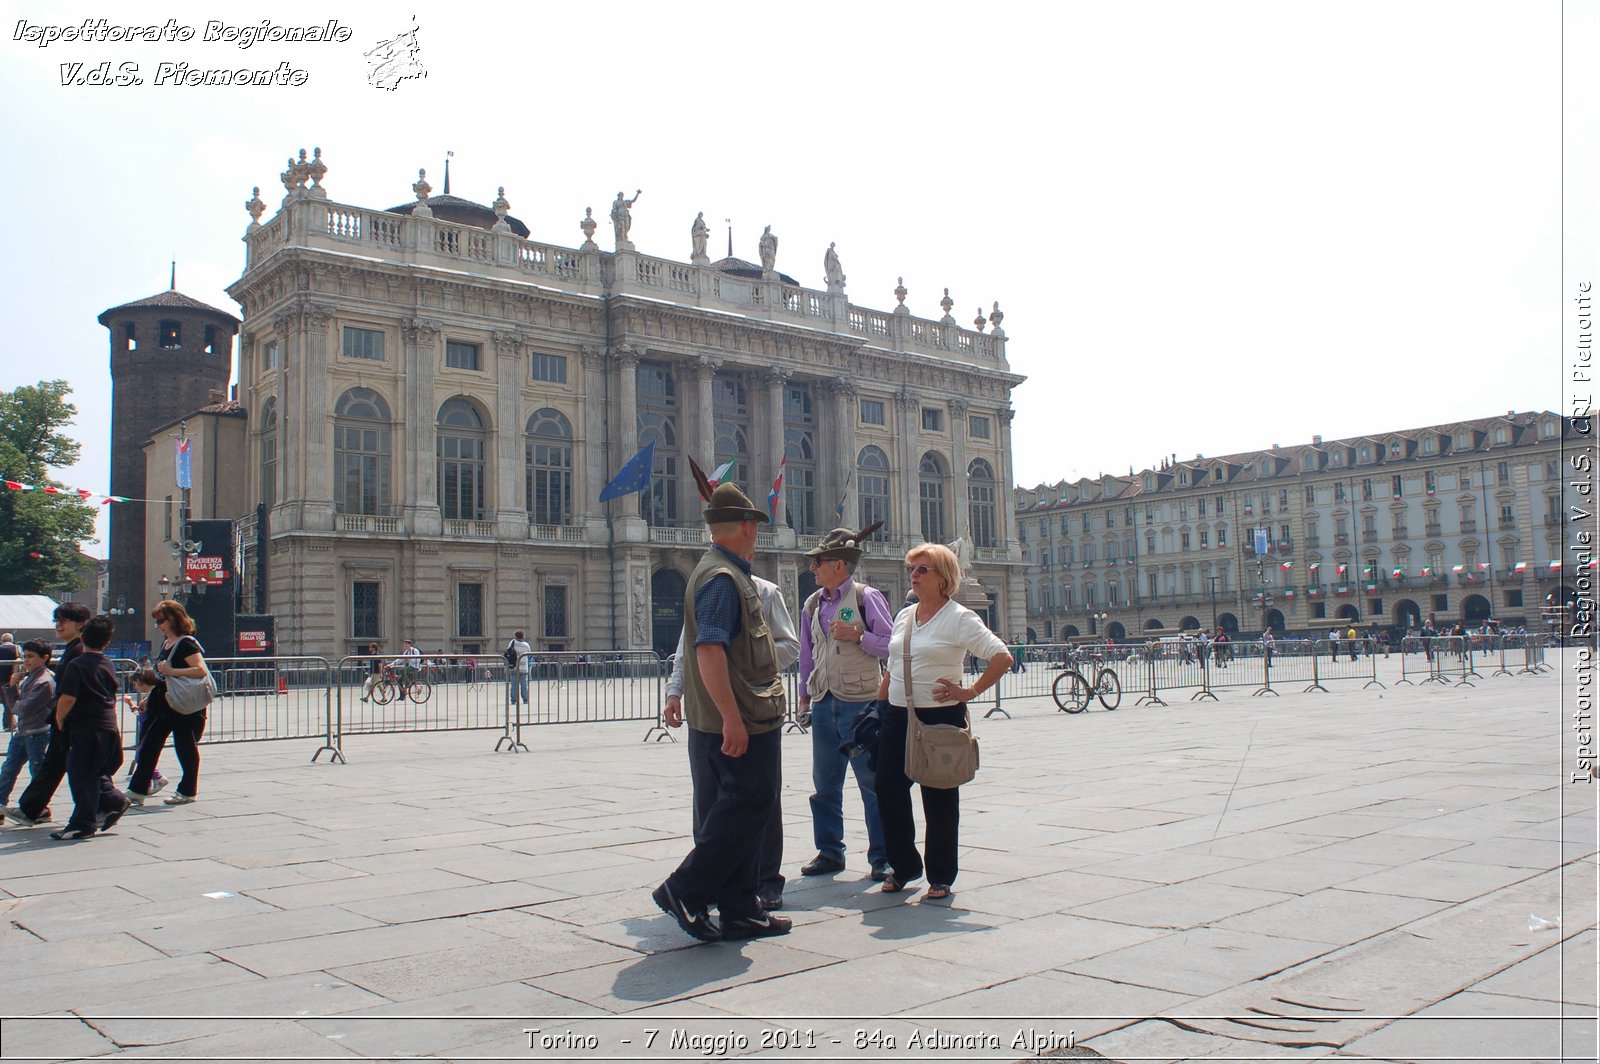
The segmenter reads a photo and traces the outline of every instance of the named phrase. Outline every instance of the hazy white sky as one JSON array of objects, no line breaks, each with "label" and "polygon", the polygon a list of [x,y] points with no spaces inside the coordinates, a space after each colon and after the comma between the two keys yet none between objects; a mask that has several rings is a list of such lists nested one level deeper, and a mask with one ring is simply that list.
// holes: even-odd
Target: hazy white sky
[{"label": "hazy white sky", "polygon": [[[751,260],[763,225],[780,236],[779,269],[821,288],[823,250],[836,240],[854,302],[888,309],[903,274],[913,312],[934,318],[947,285],[963,323],[998,299],[1005,313],[1012,369],[1030,379],[1015,392],[1015,477],[1024,485],[1193,457],[1561,405],[1562,327],[1562,5],[1538,2],[1164,3],[759,5],[686,1],[675,4],[455,4],[423,11],[390,4],[10,4],[0,58],[9,179],[2,295],[8,332],[0,388],[61,375],[75,386],[84,459],[62,479],[101,492],[109,486],[109,346],[98,312],[163,290],[174,258],[180,291],[236,313],[223,288],[240,274],[251,187],[276,209],[286,155],[320,145],[332,200],[377,208],[407,202],[419,166],[439,189],[445,151],[453,151],[452,192],[487,204],[500,184],[536,239],[576,246],[585,206],[603,219],[616,190],[642,188],[631,236],[643,253],[688,259],[690,221],[703,210],[724,247],[723,218],[732,218],[736,254]],[[207,21],[233,9],[285,25],[322,24],[336,7],[348,43],[235,45],[201,40]],[[197,30],[192,43],[51,43],[17,40],[18,24],[73,24],[101,16],[113,24],[174,22]],[[308,74],[302,87],[197,88],[154,85],[158,63],[272,68],[284,61]],[[384,92],[367,85],[364,50],[411,27],[415,16],[426,77]],[[138,63],[142,86],[61,86],[61,63]]]}]

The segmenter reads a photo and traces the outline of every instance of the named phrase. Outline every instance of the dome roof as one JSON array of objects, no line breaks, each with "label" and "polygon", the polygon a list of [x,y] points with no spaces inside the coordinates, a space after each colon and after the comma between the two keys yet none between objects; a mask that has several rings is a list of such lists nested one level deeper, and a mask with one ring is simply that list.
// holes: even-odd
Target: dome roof
[{"label": "dome roof", "polygon": [[[732,256],[728,256],[711,264],[711,268],[730,275],[755,279],[761,279],[764,273],[760,266]],[[777,275],[782,282],[799,287],[799,282],[788,275],[778,271]]]},{"label": "dome roof", "polygon": [[[436,218],[454,223],[489,229],[497,222],[493,208],[448,194],[429,196],[426,202]],[[527,238],[531,235],[526,225],[516,218],[508,214],[505,220],[517,237]],[[418,200],[386,209],[388,213],[411,215],[418,205]]]},{"label": "dome roof", "polygon": [[102,326],[109,326],[111,317],[125,311],[147,309],[170,309],[210,314],[225,320],[236,328],[240,323],[240,319],[230,313],[211,306],[170,288],[153,296],[127,303],[104,311],[97,319]]}]

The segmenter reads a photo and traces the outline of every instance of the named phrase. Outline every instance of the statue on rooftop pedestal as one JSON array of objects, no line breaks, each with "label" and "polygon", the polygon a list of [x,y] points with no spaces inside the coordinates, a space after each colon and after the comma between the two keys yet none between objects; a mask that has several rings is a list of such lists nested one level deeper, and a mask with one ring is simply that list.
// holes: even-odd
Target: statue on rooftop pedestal
[{"label": "statue on rooftop pedestal", "polygon": [[643,191],[637,189],[633,199],[627,199],[620,189],[610,210],[610,217],[613,223],[616,247],[617,251],[634,250],[634,246],[629,239],[632,221],[630,208]]},{"label": "statue on rooftop pedestal", "polygon": [[773,280],[777,279],[775,264],[778,242],[778,238],[771,232],[771,226],[767,224],[759,241],[758,247],[763,273],[763,280]]},{"label": "statue on rooftop pedestal", "polygon": [[844,290],[846,278],[842,270],[842,265],[835,249],[835,243],[831,241],[829,247],[825,253],[824,260],[825,281],[829,292],[840,292]]},{"label": "statue on rooftop pedestal", "polygon": [[705,221],[701,210],[697,215],[691,227],[692,250],[691,263],[698,265],[706,265],[710,262],[707,252],[707,248],[709,237],[709,227]]}]

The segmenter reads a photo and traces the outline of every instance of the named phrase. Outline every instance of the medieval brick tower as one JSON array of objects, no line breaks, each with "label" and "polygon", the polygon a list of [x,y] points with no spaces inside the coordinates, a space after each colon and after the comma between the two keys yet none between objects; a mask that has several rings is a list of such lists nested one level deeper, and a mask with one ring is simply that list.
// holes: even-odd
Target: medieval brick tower
[{"label": "medieval brick tower", "polygon": [[[175,493],[171,485],[146,485],[144,446],[155,431],[211,402],[213,391],[225,393],[231,376],[233,340],[241,322],[235,316],[177,292],[174,287],[157,295],[106,310],[97,320],[110,331],[110,364],[113,386],[111,494],[136,499],[162,499]],[[155,589],[145,576],[145,507],[152,503],[116,504],[110,513],[109,601],[137,605],[143,614]]]}]

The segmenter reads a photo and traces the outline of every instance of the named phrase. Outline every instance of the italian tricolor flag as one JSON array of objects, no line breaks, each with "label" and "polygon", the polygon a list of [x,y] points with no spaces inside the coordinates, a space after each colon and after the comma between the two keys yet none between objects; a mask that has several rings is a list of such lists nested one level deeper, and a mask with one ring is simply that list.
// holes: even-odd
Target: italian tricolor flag
[{"label": "italian tricolor flag", "polygon": [[736,464],[736,455],[715,469],[708,478],[713,489],[731,476]]}]

